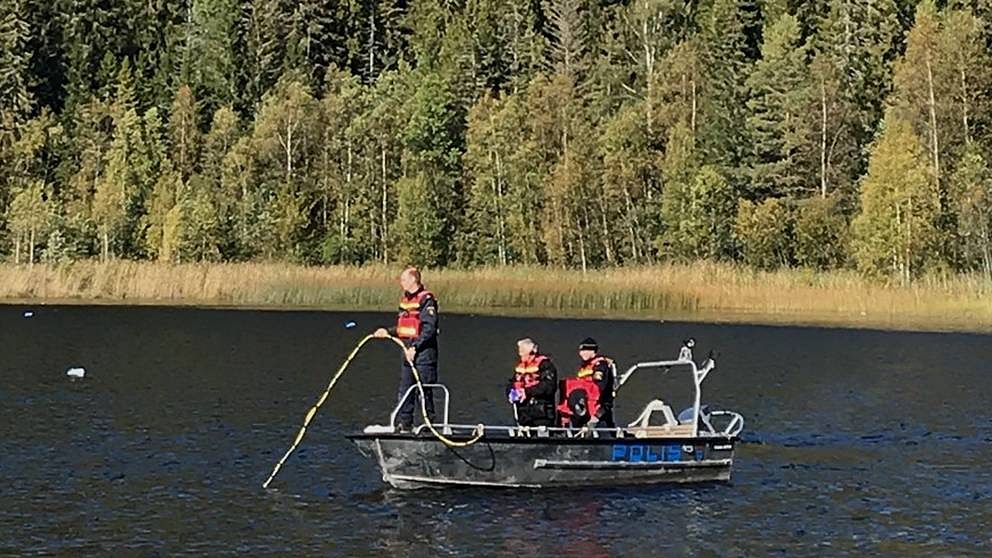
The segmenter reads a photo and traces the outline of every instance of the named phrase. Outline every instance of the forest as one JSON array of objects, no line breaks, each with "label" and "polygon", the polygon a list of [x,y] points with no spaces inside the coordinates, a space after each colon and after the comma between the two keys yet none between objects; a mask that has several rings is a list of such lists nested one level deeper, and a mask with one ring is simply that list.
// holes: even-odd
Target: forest
[{"label": "forest", "polygon": [[701,0],[2,0],[0,9],[0,255],[10,263],[140,260],[187,263],[256,261],[316,264],[412,263],[435,267],[543,265],[584,270],[672,262],[735,262],[758,269],[847,269],[905,284],[926,273],[967,273],[992,278],[992,113],[992,2],[891,0]]}]

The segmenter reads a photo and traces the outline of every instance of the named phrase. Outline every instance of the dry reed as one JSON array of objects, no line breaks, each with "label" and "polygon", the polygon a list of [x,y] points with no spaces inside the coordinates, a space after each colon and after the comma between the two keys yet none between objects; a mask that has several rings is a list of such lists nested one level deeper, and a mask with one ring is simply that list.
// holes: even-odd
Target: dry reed
[{"label": "dry reed", "polygon": [[[992,286],[978,276],[926,277],[909,286],[885,285],[849,272],[818,273],[804,270],[759,272],[731,265],[701,263],[686,265],[666,265],[581,272],[541,267],[522,267],[427,271],[426,280],[448,311],[512,315],[684,319],[765,323],[790,323],[911,329],[992,330]],[[86,261],[63,265],[0,265],[0,297],[9,302],[37,301],[56,303],[170,304],[267,308],[388,309],[395,305],[397,268],[391,266],[339,267],[305,267],[279,263],[173,264],[121,261],[104,264]]]}]

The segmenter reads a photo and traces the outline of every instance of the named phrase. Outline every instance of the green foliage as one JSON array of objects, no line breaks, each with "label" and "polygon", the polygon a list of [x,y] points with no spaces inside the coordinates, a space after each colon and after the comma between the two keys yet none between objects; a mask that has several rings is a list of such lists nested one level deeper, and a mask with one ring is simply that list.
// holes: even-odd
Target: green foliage
[{"label": "green foliage", "polygon": [[924,150],[910,123],[900,118],[895,110],[887,114],[882,133],[872,151],[867,175],[862,185],[861,198],[862,211],[853,222],[855,254],[859,268],[868,273],[891,275],[906,283],[934,260],[932,249],[937,243],[938,230],[936,225],[939,212],[939,198],[935,181]]},{"label": "green foliage", "polygon": [[735,233],[742,250],[744,262],[758,269],[771,270],[789,265],[792,259],[791,255],[793,243],[792,234],[792,217],[790,209],[781,199],[772,198],[757,204],[747,200],[742,200],[739,206],[735,224]]},{"label": "green foliage", "polygon": [[674,181],[669,183],[663,198],[663,219],[664,231],[658,241],[658,247],[662,254],[680,260],[702,259],[709,260],[729,259],[734,253],[734,229],[737,199],[732,187],[716,167],[705,165],[687,182]]},{"label": "green foliage", "polygon": [[753,148],[748,176],[750,180],[749,195],[757,199],[770,195],[794,195],[809,189],[812,176],[813,133],[809,121],[812,114],[807,109],[810,103],[809,79],[805,45],[801,43],[799,24],[795,17],[784,14],[765,29],[761,60],[756,63],[747,83],[749,90],[747,125]]},{"label": "green foliage", "polygon": [[435,266],[441,261],[443,247],[442,220],[435,198],[435,184],[425,173],[419,173],[413,177],[400,179],[396,184],[398,195],[398,208],[394,236],[399,260],[408,264],[423,266]]},{"label": "green foliage", "polygon": [[38,244],[49,232],[52,219],[52,208],[50,203],[51,191],[45,184],[39,181],[35,181],[15,191],[11,202],[7,210],[7,220],[9,228],[15,239],[15,263],[20,263],[22,250],[26,249],[28,256],[28,263],[34,264],[35,258],[35,249]]},{"label": "green foliage", "polygon": [[904,282],[934,264],[991,274],[987,156],[992,150],[992,68],[988,3],[819,0],[815,2],[630,0],[626,2],[373,0],[368,2],[199,0],[177,2],[62,0],[46,3],[11,0],[0,6],[0,254],[9,259],[59,261],[91,257],[188,261],[272,260],[337,264],[416,262],[435,266],[541,264],[585,269],[672,260],[737,260],[762,269],[794,264],[820,270],[855,265],[870,275],[898,275]]},{"label": "green foliage", "polygon": [[965,153],[950,181],[950,205],[957,217],[957,228],[955,238],[963,256],[964,267],[969,270],[978,269],[988,278],[992,279],[992,175],[984,156],[972,145]]},{"label": "green foliage", "polygon": [[841,208],[839,198],[835,196],[810,198],[800,201],[794,213],[795,259],[798,265],[819,270],[827,270],[842,267],[847,262],[849,237],[848,226]]}]

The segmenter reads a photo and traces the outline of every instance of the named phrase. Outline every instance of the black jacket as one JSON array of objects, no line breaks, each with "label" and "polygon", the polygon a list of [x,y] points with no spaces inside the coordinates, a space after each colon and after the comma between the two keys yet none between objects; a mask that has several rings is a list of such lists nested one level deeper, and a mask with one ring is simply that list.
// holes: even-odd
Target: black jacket
[{"label": "black jacket", "polygon": [[[414,339],[404,340],[407,346],[416,348],[416,354],[414,360],[414,364],[436,364],[438,360],[438,345],[437,340],[439,320],[439,312],[437,300],[431,295],[422,300],[419,308],[420,330],[419,336]],[[396,336],[396,325],[388,328],[390,335]],[[425,288],[421,287],[416,293],[409,293],[411,297]]]},{"label": "black jacket", "polygon": [[[538,365],[538,384],[525,389],[526,399],[518,405],[518,411],[521,416],[521,424],[528,424],[526,417],[531,419],[541,417],[554,422],[556,415],[555,411],[557,387],[557,370],[551,359],[547,358]],[[507,386],[507,394],[513,388],[516,377],[516,372],[509,380]]]}]

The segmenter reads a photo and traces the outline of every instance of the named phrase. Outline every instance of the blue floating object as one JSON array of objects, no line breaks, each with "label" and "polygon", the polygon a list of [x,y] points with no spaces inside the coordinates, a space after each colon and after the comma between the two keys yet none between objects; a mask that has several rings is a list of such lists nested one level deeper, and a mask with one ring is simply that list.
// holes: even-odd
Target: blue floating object
[{"label": "blue floating object", "polygon": [[344,328],[351,329],[357,326],[357,323],[353,321],[349,321],[344,324]]},{"label": "blue floating object", "polygon": [[23,317],[26,318],[30,318],[34,316],[34,312],[32,311],[26,311],[23,313]]}]

